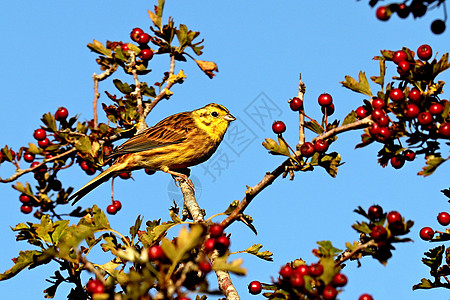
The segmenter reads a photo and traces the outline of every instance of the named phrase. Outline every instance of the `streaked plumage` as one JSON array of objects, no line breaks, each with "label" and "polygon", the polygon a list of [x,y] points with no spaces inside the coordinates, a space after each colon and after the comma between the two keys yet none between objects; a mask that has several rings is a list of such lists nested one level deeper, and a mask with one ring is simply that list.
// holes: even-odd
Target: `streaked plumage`
[{"label": "streaked plumage", "polygon": [[190,167],[201,163],[209,159],[216,150],[222,140],[230,122],[236,120],[223,105],[212,103],[202,108],[189,112],[183,112],[168,117],[125,142],[114,150],[110,157],[117,159],[110,167],[89,182],[69,198],[75,203],[100,184],[107,181],[112,177],[120,173],[143,168],[158,171],[162,171],[176,175],[181,175],[174,170]]}]

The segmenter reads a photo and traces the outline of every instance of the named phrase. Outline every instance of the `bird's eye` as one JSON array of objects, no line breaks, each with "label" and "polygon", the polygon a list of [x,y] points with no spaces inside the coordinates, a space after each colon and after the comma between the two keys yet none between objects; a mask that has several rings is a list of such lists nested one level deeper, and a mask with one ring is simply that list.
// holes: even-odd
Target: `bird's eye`
[{"label": "bird's eye", "polygon": [[211,116],[216,117],[220,116],[219,115],[218,112],[214,111],[212,113],[211,111]]}]

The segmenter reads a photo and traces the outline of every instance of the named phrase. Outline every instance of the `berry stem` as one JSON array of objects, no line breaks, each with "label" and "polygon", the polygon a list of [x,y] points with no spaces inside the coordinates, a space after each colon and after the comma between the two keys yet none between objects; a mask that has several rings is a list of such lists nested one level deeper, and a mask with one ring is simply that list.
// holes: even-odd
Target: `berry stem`
[{"label": "berry stem", "polygon": [[352,257],[360,251],[367,248],[371,246],[375,246],[378,244],[372,239],[366,243],[358,245],[356,248],[349,253],[348,251],[344,251],[338,258],[335,262],[335,265],[336,267],[340,265],[347,260],[352,258]]}]

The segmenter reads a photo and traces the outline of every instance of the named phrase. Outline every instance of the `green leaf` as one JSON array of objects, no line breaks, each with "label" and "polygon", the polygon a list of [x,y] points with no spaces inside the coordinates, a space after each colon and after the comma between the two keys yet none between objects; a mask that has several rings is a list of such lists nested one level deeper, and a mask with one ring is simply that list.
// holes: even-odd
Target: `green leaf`
[{"label": "green leaf", "polygon": [[83,153],[89,154],[94,157],[94,153],[92,151],[92,145],[90,140],[89,137],[85,136],[83,136],[79,138],[75,144],[76,149]]},{"label": "green leaf", "polygon": [[281,155],[288,156],[289,158],[290,154],[289,151],[285,142],[279,137],[278,140],[280,143],[280,145],[275,141],[273,139],[267,138],[265,140],[262,144],[266,149],[268,149],[271,154],[276,155]]},{"label": "green leaf", "polygon": [[331,242],[332,241],[318,241],[317,243],[319,246],[319,252],[324,256],[334,257],[342,252],[343,251],[339,249],[334,247]]},{"label": "green leaf", "polygon": [[227,271],[233,273],[237,275],[246,275],[247,271],[243,268],[241,266],[243,262],[243,260],[242,259],[238,259],[231,262],[232,263],[227,263],[227,256],[224,256],[216,258],[212,266],[214,271]]},{"label": "green leaf", "polygon": [[[157,241],[161,239],[171,227],[175,226],[178,223],[170,222],[165,223],[167,224],[157,225],[151,226],[147,228],[147,232],[139,236],[139,240],[142,242],[145,247],[148,247],[152,245]],[[149,224],[147,221],[147,225]]]},{"label": "green leaf", "polygon": [[429,251],[423,254],[429,258],[422,258],[422,262],[426,265],[431,269],[430,272],[431,274],[435,273],[441,264],[445,250],[445,245],[440,245],[442,246],[439,246],[429,250]]},{"label": "green leaf", "polygon": [[132,237],[133,240],[135,236],[136,236],[139,230],[143,220],[140,215],[138,215],[134,226],[130,227],[130,234]]},{"label": "green leaf", "polygon": [[113,82],[117,89],[122,93],[127,95],[131,94],[134,90],[134,84],[132,88],[128,83],[124,83],[120,80],[118,79],[114,79]]},{"label": "green leaf", "polygon": [[421,279],[421,283],[415,285],[414,284],[412,288],[413,290],[420,289],[430,289],[434,287],[434,285],[430,280],[423,278]]},{"label": "green leaf", "polygon": [[358,78],[359,81],[357,81],[350,76],[346,75],[345,77],[345,81],[342,81],[341,84],[345,87],[350,89],[356,92],[364,94],[369,96],[372,97],[373,95],[370,89],[370,87],[365,74],[364,72],[360,71]]},{"label": "green leaf", "polygon": [[433,65],[433,77],[431,78],[434,78],[440,73],[444,71],[449,68],[450,68],[450,63],[448,62],[449,54],[447,53],[445,53],[438,62]]},{"label": "green leaf", "polygon": [[324,129],[316,122],[305,122],[305,128],[307,128],[314,132],[315,133],[319,135],[323,133],[324,131]]},{"label": "green leaf", "polygon": [[94,39],[92,43],[87,44],[87,47],[92,51],[106,56],[110,58],[112,57],[112,51],[109,49],[105,48],[105,46],[101,43],[98,41]]},{"label": "green leaf", "polygon": [[383,90],[384,86],[384,80],[386,68],[385,63],[385,59],[380,57],[376,57],[373,59],[377,59],[381,61],[379,62],[380,66],[380,76],[372,76],[370,77],[373,82],[379,84]]},{"label": "green leaf", "polygon": [[29,146],[27,151],[34,154],[40,154],[44,151],[42,149],[37,147],[35,144],[31,143],[28,144]]},{"label": "green leaf", "polygon": [[158,0],[158,7],[155,7],[155,13],[151,12],[153,11],[148,10],[148,13],[150,18],[156,27],[157,26],[161,31],[162,27],[162,17],[165,1],[166,0]]},{"label": "green leaf", "polygon": [[180,26],[179,30],[176,31],[176,33],[180,46],[181,50],[182,49],[187,45],[187,36],[188,30],[186,25],[182,24],[180,24]]},{"label": "green leaf", "polygon": [[370,234],[372,230],[371,229],[367,223],[365,222],[359,223],[361,222],[357,222],[357,223],[352,225],[352,228],[361,233]]},{"label": "green leaf", "polygon": [[272,252],[266,250],[266,251],[261,252],[259,251],[263,246],[260,244],[255,244],[243,251],[245,252],[254,255],[264,260],[271,261],[273,261],[273,253],[270,253]]},{"label": "green leaf", "polygon": [[342,126],[347,125],[345,124],[350,124],[356,121],[357,119],[357,115],[355,111],[353,109],[345,118],[342,124]]},{"label": "green leaf", "polygon": [[343,164],[341,164],[341,159],[340,154],[336,152],[333,152],[322,156],[320,159],[319,165],[325,169],[331,177],[336,177],[338,171],[338,167]]},{"label": "green leaf", "polygon": [[423,167],[422,171],[418,172],[418,175],[421,175],[425,177],[430,175],[434,173],[434,172],[441,164],[447,160],[441,157],[433,155],[430,155],[426,157],[426,166]]},{"label": "green leaf", "polygon": [[14,262],[14,266],[8,270],[3,273],[0,274],[0,281],[8,279],[13,277],[19,273],[21,271],[26,268],[30,266],[34,263],[35,257],[40,255],[43,253],[35,250],[27,250],[25,251],[20,251],[19,253],[19,257],[18,257],[13,260]]},{"label": "green leaf", "polygon": [[51,113],[45,113],[41,119],[44,124],[53,132],[56,132],[57,130],[56,121],[54,117]]}]

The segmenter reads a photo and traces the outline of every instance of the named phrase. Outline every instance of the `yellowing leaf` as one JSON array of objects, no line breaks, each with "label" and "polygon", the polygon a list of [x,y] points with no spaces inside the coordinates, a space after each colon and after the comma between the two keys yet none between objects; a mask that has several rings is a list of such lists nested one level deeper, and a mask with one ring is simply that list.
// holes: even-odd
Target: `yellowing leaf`
[{"label": "yellowing leaf", "polygon": [[360,70],[358,78],[358,82],[350,76],[346,75],[345,77],[345,81],[340,82],[343,86],[348,88],[356,92],[364,94],[369,96],[372,97],[373,95],[370,89],[370,87],[365,74],[365,73],[361,71]]}]

